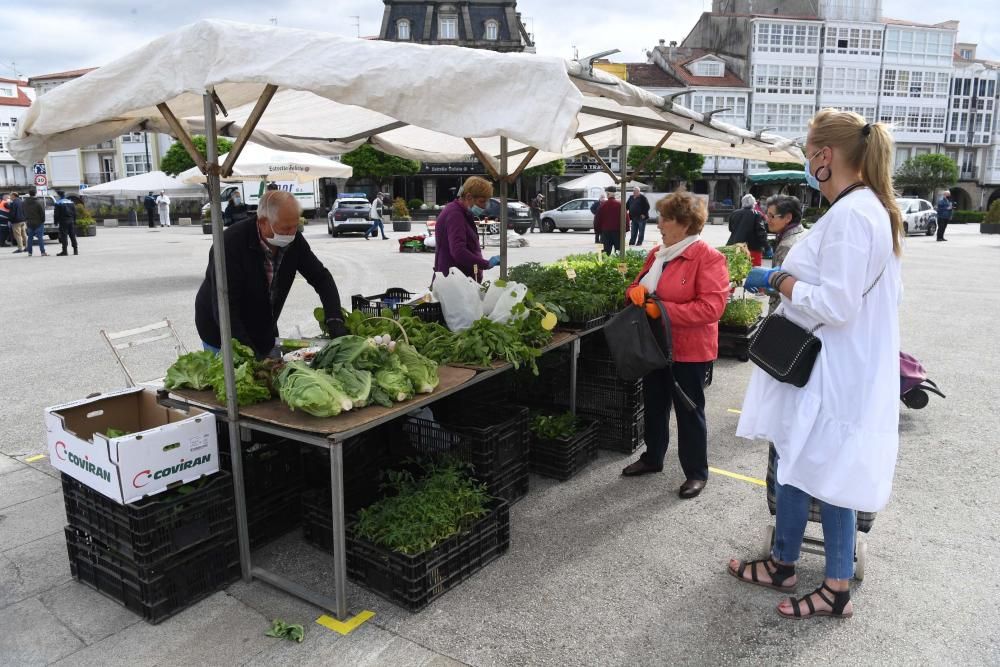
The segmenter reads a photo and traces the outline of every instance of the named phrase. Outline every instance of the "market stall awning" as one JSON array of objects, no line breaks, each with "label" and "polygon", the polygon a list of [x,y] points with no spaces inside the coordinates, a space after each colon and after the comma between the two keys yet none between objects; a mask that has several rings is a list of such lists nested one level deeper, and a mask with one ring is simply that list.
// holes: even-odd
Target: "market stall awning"
[{"label": "market stall awning", "polygon": [[[243,150],[234,164],[232,174],[222,180],[228,181],[257,180],[310,182],[320,178],[350,178],[353,172],[352,167],[326,157],[305,153],[299,153],[273,150],[257,144],[248,144]],[[206,183],[206,177],[198,167],[194,167],[180,174],[176,178],[185,183]],[[229,154],[219,156],[220,162],[225,162]]]},{"label": "market stall awning", "polygon": [[206,192],[203,187],[186,183],[161,171],[153,171],[88,187],[80,192],[85,196],[116,196],[131,197],[145,195],[151,191],[157,194],[164,190],[169,197],[206,197]]},{"label": "market stall awning", "polygon": [[[589,190],[593,188],[607,188],[617,185],[610,175],[604,172],[594,172],[557,185],[560,189],[575,190]],[[650,189],[646,184],[636,181],[628,181],[626,188],[630,189],[637,187],[644,191]]]},{"label": "market stall awning", "polygon": [[760,184],[764,183],[783,184],[787,184],[806,183],[805,172],[792,170],[779,170],[755,174],[750,174],[747,179],[752,183]]}]

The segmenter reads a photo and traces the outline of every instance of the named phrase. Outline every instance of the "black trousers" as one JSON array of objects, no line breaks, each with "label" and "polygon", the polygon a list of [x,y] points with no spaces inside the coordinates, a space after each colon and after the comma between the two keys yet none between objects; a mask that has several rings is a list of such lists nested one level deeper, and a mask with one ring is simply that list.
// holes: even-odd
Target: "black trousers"
[{"label": "black trousers", "polygon": [[75,228],[75,224],[71,222],[61,222],[59,226],[59,240],[61,244],[63,253],[67,251],[67,245],[70,241],[75,252],[78,248],[77,239]]},{"label": "black trousers", "polygon": [[945,231],[949,223],[949,220],[945,220],[943,221],[939,219],[937,225],[937,240],[943,240],[944,238]]},{"label": "black trousers", "polygon": [[[672,405],[676,416],[678,439],[678,457],[686,479],[707,480],[708,474],[707,451],[707,426],[705,416],[704,384],[709,362],[679,362],[667,369],[656,370],[643,378],[643,386],[645,401],[645,431],[646,449],[641,458],[647,463],[655,467],[662,467],[668,446],[669,432],[668,426]],[[690,411],[675,394],[673,384],[674,379],[696,406]]]},{"label": "black trousers", "polygon": [[154,228],[156,223],[156,209],[146,208],[147,222],[149,228]]},{"label": "black trousers", "polygon": [[602,231],[600,234],[600,238],[603,245],[603,250],[605,254],[610,254],[614,251],[620,250],[620,232],[616,231]]}]

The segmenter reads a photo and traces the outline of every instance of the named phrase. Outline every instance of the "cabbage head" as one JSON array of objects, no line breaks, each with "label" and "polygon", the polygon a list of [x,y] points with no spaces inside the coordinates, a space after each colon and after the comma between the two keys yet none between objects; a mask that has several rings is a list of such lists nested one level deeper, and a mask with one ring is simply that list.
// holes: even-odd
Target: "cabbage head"
[{"label": "cabbage head", "polygon": [[329,369],[339,365],[354,365],[355,360],[367,350],[376,346],[367,339],[359,336],[348,335],[330,341],[314,358],[312,362],[312,369]]},{"label": "cabbage head", "polygon": [[331,374],[340,384],[353,403],[353,407],[358,408],[366,406],[370,401],[373,378],[369,371],[356,369],[350,366],[337,366],[332,370]]},{"label": "cabbage head", "polygon": [[165,385],[167,389],[189,388],[200,390],[207,389],[212,386],[212,367],[217,358],[214,353],[207,351],[198,351],[185,354],[179,357],[167,371],[165,379]]},{"label": "cabbage head", "polygon": [[439,383],[439,379],[437,371],[438,364],[422,355],[412,346],[402,341],[398,341],[395,350],[402,364],[406,369],[406,373],[418,393],[431,393]]},{"label": "cabbage head", "polygon": [[406,367],[402,364],[398,356],[394,354],[390,356],[387,364],[375,372],[375,381],[378,387],[382,389],[394,402],[401,402],[411,398],[414,394],[413,385],[408,376]]},{"label": "cabbage head", "polygon": [[314,370],[302,362],[291,362],[285,366],[278,378],[279,394],[282,400],[293,410],[301,410],[316,417],[332,417],[352,408],[354,404],[338,381],[326,372]]}]

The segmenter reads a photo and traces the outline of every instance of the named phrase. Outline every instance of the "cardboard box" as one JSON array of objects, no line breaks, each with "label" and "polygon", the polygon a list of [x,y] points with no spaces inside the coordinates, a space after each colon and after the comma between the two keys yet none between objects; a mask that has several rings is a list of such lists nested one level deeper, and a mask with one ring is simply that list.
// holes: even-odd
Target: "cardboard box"
[{"label": "cardboard box", "polygon": [[[46,409],[45,416],[50,462],[56,468],[108,497],[125,504],[218,471],[218,447],[215,415],[192,408],[190,412],[163,407],[156,402],[156,392],[148,388],[135,387]],[[105,434],[109,428],[129,432],[124,437],[108,438]]]}]

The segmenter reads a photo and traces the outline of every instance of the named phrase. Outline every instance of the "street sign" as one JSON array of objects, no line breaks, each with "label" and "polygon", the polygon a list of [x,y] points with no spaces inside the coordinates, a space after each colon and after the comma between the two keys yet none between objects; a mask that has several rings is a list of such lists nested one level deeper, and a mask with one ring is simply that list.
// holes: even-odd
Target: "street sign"
[{"label": "street sign", "polygon": [[34,182],[36,186],[43,187],[47,185],[47,176],[43,174],[39,174],[34,177]]},{"label": "street sign", "polygon": [[36,175],[44,175],[47,173],[46,169],[46,165],[43,163],[35,163],[33,166],[33,173]]}]

